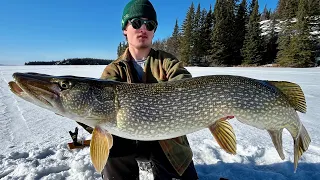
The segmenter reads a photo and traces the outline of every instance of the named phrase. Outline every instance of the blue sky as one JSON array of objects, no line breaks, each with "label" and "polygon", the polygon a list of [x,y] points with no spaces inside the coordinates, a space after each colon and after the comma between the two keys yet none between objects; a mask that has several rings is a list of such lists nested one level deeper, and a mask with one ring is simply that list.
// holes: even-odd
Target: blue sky
[{"label": "blue sky", "polygon": [[[124,40],[121,29],[121,17],[123,8],[129,0],[66,0],[0,0],[0,64],[13,65],[22,65],[26,62],[33,61],[43,61],[60,60],[68,58],[83,57],[110,59],[115,59],[117,47],[120,42]],[[171,35],[176,19],[178,19],[179,24],[184,20],[186,12],[192,1],[196,6],[199,2],[202,8],[209,9],[210,4],[214,6],[215,0],[153,0],[152,2],[157,12],[159,25],[154,39],[159,39],[167,37]],[[277,2],[276,0],[259,0],[260,10],[261,12],[267,2],[267,8],[275,9]]]}]

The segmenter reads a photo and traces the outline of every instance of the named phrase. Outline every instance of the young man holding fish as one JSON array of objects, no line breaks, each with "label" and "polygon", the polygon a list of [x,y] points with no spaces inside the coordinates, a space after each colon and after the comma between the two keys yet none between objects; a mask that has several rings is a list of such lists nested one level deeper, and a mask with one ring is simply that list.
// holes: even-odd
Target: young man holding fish
[{"label": "young man holding fish", "polygon": [[[124,8],[122,19],[122,27],[123,33],[127,40],[129,47],[125,50],[124,54],[111,64],[106,67],[101,77],[103,79],[110,79],[118,81],[133,83],[153,83],[176,80],[191,77],[191,75],[183,66],[182,62],[178,61],[173,55],[162,51],[157,51],[151,48],[154,35],[158,25],[156,12],[150,1],[146,0],[131,0]],[[113,143],[106,166],[102,172],[104,179],[113,179],[120,180],[139,179],[139,169],[137,161],[151,161],[154,179],[174,179],[193,180],[198,179],[197,174],[192,159],[192,152],[186,136],[179,137],[172,139],[156,141],[140,141],[130,140],[115,136],[113,136]]]},{"label": "young man holding fish", "polygon": [[303,91],[298,84],[284,81],[269,81],[229,75],[214,75],[191,78],[190,74],[174,56],[162,51],[156,51],[151,48],[152,39],[158,23],[154,9],[151,3],[146,0],[135,0],[128,3],[124,10],[122,21],[122,30],[128,41],[129,47],[121,57],[106,67],[102,74],[101,79],[110,79],[116,81],[105,81],[89,78],[70,76],[56,76],[34,73],[13,73],[14,81],[8,83],[13,93],[25,100],[63,116],[80,122],[93,128],[90,149],[91,160],[96,170],[102,173],[104,179],[139,179],[139,169],[137,161],[151,161],[154,179],[198,179],[192,160],[192,152],[185,135],[208,127],[222,149],[231,154],[236,154],[236,138],[231,125],[227,120],[235,117],[242,123],[261,129],[267,130],[281,159],[285,158],[282,145],[282,133],[284,128],[289,131],[294,141],[294,170],[298,169],[298,161],[304,152],[308,149],[311,139],[306,129],[300,120],[297,111],[306,113],[306,103]]}]

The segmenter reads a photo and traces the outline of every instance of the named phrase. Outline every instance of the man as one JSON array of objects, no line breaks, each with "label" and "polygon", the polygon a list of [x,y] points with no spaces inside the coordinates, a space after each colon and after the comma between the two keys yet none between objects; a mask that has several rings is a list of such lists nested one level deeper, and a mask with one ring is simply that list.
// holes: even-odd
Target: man
[{"label": "man", "polygon": [[[124,8],[122,19],[122,27],[123,33],[127,40],[129,45],[122,56],[105,68],[102,74],[101,78],[131,83],[155,83],[164,81],[168,81],[191,77],[191,75],[173,55],[162,51],[156,51],[151,48],[152,44],[152,40],[158,24],[156,13],[152,4],[147,0],[131,0]],[[121,138],[113,135],[113,146],[110,151],[109,157],[106,165],[102,173],[104,179],[126,180],[135,179],[139,179],[139,168],[136,160],[145,161],[150,161],[152,164],[152,170],[155,179],[186,179],[191,180],[198,179],[197,174],[192,161],[192,152],[186,136],[166,140],[146,142],[147,141],[138,141]]]}]

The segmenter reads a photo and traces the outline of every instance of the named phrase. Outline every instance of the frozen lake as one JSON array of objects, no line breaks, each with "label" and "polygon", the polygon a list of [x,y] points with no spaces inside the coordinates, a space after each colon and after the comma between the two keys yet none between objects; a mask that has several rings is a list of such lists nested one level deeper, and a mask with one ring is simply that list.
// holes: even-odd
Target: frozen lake
[{"label": "frozen lake", "polygon": [[[308,131],[312,141],[308,149],[303,155],[299,162],[297,172],[293,173],[293,140],[286,129],[283,134],[283,143],[284,153],[286,157],[283,162],[278,155],[267,132],[242,124],[234,119],[230,121],[234,128],[237,138],[237,155],[231,155],[224,152],[214,139],[208,129],[202,130],[188,135],[189,140],[194,154],[194,160],[199,177],[204,180],[215,179],[222,177],[234,180],[239,179],[320,179],[320,88],[320,68],[299,69],[287,68],[213,68],[187,67],[193,76],[221,74],[239,75],[264,80],[277,80],[293,82],[299,84],[304,91],[307,103],[307,114],[298,113],[302,122]],[[100,174],[96,173],[90,161],[88,148],[70,151],[67,147],[67,143],[72,141],[67,131],[73,131],[77,124],[73,121],[50,112],[20,99],[11,92],[7,84],[12,78],[13,72],[34,72],[55,75],[69,75],[99,78],[105,66],[0,66],[0,135],[2,142],[2,148],[0,148],[0,179],[101,179]],[[90,139],[90,135],[79,126],[79,137]],[[140,174],[141,179],[152,179],[152,174],[142,170]]]}]

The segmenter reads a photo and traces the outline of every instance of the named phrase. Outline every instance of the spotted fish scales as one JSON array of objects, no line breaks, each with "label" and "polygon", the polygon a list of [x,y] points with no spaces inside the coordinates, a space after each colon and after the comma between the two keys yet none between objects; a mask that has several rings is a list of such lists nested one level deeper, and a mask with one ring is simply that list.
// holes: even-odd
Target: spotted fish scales
[{"label": "spotted fish scales", "polygon": [[124,138],[138,140],[160,140],[173,138],[191,133],[205,128],[209,129],[221,147],[227,152],[232,154],[236,154],[236,138],[232,126],[227,120],[235,117],[242,123],[267,130],[281,158],[284,159],[282,144],[282,132],[285,127],[292,135],[294,142],[294,167],[297,168],[298,160],[307,149],[311,140],[306,129],[302,124],[296,111],[306,113],[306,104],[304,95],[299,85],[289,82],[259,80],[240,76],[220,75],[204,76],[173,81],[149,84],[132,84],[113,81],[71,76],[55,76],[33,73],[15,73],[13,76],[16,81],[8,82],[12,92],[23,99],[61,115],[85,124],[94,128],[90,148],[91,158],[96,169],[101,172],[107,160],[109,151],[112,146],[112,135],[116,135]]},{"label": "spotted fish scales", "polygon": [[151,84],[120,84],[116,88],[118,112],[117,119],[117,126],[110,131],[118,131],[122,132],[120,136],[128,138],[143,140],[151,140],[166,139],[175,137],[199,130],[212,125],[214,121],[222,117],[230,115],[236,116],[238,120],[246,124],[262,129],[272,129],[276,130],[286,125],[291,131],[297,137],[301,123],[294,108],[292,108],[284,95],[274,87],[260,82],[262,81],[236,76],[206,76],[174,82]]}]

